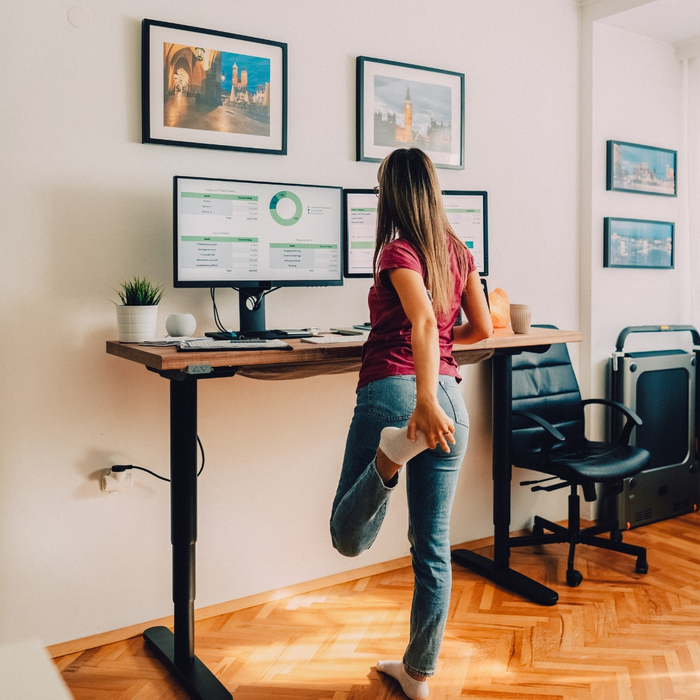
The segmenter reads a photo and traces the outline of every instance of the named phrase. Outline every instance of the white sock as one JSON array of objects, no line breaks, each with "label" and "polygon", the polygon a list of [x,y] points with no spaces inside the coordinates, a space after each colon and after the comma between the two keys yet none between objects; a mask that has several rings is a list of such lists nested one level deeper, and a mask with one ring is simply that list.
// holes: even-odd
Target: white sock
[{"label": "white sock", "polygon": [[377,670],[389,675],[396,679],[400,684],[405,695],[412,700],[424,700],[428,695],[428,686],[427,681],[419,681],[410,677],[406,671],[402,661],[378,661],[376,666]]},{"label": "white sock", "polygon": [[421,452],[428,448],[425,436],[421,431],[416,431],[416,440],[413,442],[407,438],[407,427],[399,428],[390,426],[383,429],[381,433],[379,447],[390,460],[396,464],[402,465]]}]

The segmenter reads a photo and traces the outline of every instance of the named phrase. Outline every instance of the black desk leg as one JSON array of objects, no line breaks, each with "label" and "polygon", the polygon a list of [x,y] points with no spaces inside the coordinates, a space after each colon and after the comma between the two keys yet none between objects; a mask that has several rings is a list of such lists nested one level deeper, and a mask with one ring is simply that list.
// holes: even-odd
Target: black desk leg
[{"label": "black desk leg", "polygon": [[173,560],[174,633],[162,626],[147,629],[144,633],[145,641],[163,664],[173,675],[194,700],[232,700],[232,695],[215,676],[194,654],[195,547],[197,530],[197,385],[196,379],[170,380],[171,537]]},{"label": "black desk leg", "polygon": [[550,606],[556,604],[559,596],[555,591],[511,569],[509,565],[510,549],[509,545],[511,500],[510,495],[512,466],[511,461],[510,441],[512,413],[512,355],[495,353],[492,360],[493,364],[493,490],[494,556],[493,560],[468,550],[461,549],[452,551],[453,560],[480,575],[538,604]]}]

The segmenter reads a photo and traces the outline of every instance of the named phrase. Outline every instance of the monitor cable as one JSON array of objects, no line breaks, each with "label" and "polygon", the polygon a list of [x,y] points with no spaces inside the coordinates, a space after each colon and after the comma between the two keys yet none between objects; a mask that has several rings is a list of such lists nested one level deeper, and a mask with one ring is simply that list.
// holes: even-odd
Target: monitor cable
[{"label": "monitor cable", "polygon": [[212,299],[213,307],[213,313],[215,324],[218,330],[223,333],[231,332],[223,326],[223,324],[220,319],[216,303],[215,294],[215,288],[211,286],[210,290],[210,294]]},{"label": "monitor cable", "polygon": [[[210,287],[210,295],[212,300],[214,321],[218,331],[222,333],[231,333],[231,331],[225,327],[220,318],[216,301],[216,287]],[[262,303],[264,297],[268,294],[279,289],[279,287],[273,287],[273,288],[261,291],[260,293],[253,295],[247,295],[246,304],[251,300],[253,305],[247,307],[252,311],[257,311]],[[240,294],[243,292],[237,287],[230,288]]]},{"label": "monitor cable", "polygon": [[[110,468],[112,472],[123,472],[132,469],[143,471],[148,473],[160,480],[170,482],[170,479],[162,476],[146,468],[134,465],[114,465]],[[202,461],[200,469],[197,473],[197,477],[199,477],[204,469],[205,461],[205,455],[203,446],[200,438],[197,435],[197,441],[200,451]]]}]

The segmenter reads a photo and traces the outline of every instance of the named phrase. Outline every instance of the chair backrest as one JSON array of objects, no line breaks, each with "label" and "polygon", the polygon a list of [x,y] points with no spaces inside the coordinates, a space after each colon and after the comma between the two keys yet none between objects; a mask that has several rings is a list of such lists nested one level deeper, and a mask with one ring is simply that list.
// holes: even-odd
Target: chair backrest
[{"label": "chair backrest", "polygon": [[[565,344],[554,344],[544,353],[524,352],[512,358],[512,409],[528,411],[544,419],[558,429],[566,438],[565,446],[554,446],[553,453],[560,449],[570,450],[585,443],[583,406],[579,388]],[[512,443],[513,460],[516,466],[530,466],[542,447],[544,434],[542,429],[529,420],[513,416]],[[554,326],[538,326],[554,330]]]}]

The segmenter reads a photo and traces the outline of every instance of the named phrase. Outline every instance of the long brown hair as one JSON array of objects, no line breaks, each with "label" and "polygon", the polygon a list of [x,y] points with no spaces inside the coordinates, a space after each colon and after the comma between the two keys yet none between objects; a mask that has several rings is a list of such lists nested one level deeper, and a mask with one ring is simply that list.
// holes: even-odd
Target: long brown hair
[{"label": "long brown hair", "polygon": [[441,192],[435,169],[429,157],[419,148],[396,149],[381,163],[378,173],[379,184],[376,241],[373,264],[375,284],[379,284],[379,261],[383,248],[400,234],[409,241],[416,251],[425,269],[425,284],[432,296],[433,308],[436,316],[446,313],[450,308],[455,284],[450,265],[448,238],[452,238],[461,274],[466,278],[467,264],[466,247],[457,237],[448,222],[443,206]]}]

